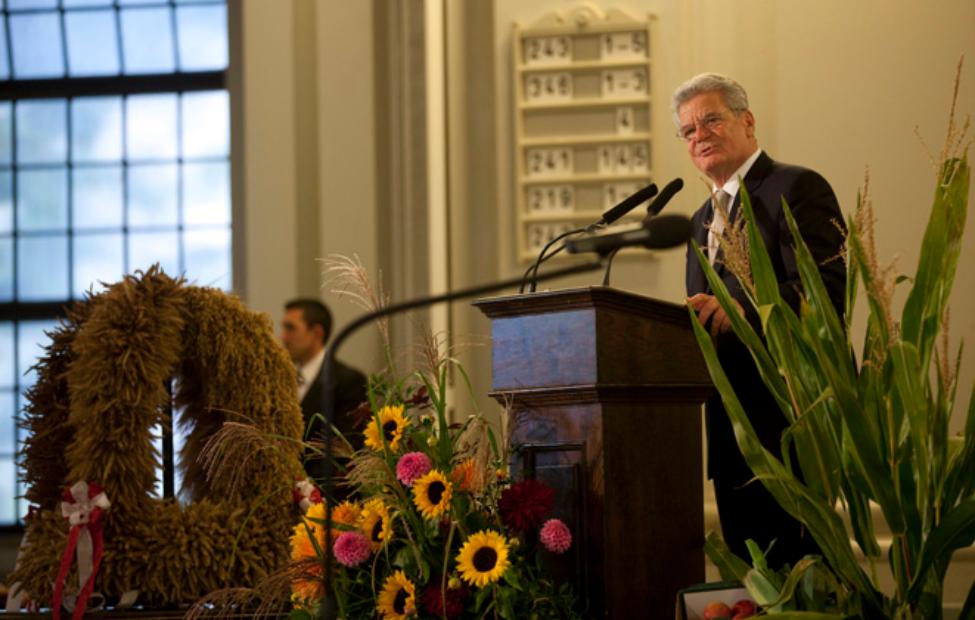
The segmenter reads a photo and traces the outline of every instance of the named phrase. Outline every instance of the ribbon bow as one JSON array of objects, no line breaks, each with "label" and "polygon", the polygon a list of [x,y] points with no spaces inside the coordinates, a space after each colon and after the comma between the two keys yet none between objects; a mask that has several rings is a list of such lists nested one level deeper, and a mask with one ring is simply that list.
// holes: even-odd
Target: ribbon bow
[{"label": "ribbon bow", "polygon": [[307,512],[312,505],[322,502],[322,496],[320,491],[309,478],[305,478],[296,482],[293,491],[294,500],[299,506],[303,512]]},{"label": "ribbon bow", "polygon": [[61,507],[62,516],[68,519],[71,528],[57,578],[52,606],[54,620],[60,620],[60,611],[63,601],[63,591],[68,572],[72,562],[72,556],[76,553],[78,565],[79,592],[73,606],[73,620],[80,620],[84,615],[88,600],[92,593],[94,582],[103,554],[103,526],[102,521],[105,511],[110,507],[110,502],[100,486],[80,480],[64,492]]}]

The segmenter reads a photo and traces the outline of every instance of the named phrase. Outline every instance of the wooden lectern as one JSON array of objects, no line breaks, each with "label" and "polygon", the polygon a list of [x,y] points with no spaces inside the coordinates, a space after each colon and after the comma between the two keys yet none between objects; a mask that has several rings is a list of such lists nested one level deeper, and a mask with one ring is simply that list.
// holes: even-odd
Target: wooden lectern
[{"label": "wooden lectern", "polygon": [[560,578],[573,582],[587,617],[621,619],[634,618],[673,619],[676,590],[704,581],[701,405],[712,386],[692,331],[686,308],[603,286],[479,300],[474,304],[492,320],[492,396],[507,407],[513,477],[536,476],[556,489],[558,515],[573,530],[573,547],[563,556],[552,556],[549,562]]}]

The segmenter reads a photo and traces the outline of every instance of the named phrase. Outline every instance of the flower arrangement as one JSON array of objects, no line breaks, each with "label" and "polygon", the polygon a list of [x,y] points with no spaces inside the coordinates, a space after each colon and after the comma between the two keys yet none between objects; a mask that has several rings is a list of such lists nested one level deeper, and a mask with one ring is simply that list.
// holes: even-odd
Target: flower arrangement
[{"label": "flower arrangement", "polygon": [[[559,585],[545,575],[545,558],[564,553],[572,546],[572,534],[565,523],[553,517],[555,491],[534,478],[516,482],[507,475],[505,445],[481,414],[473,414],[461,423],[450,423],[446,399],[448,372],[454,370],[471,389],[462,367],[442,353],[441,343],[429,335],[421,350],[422,370],[399,376],[389,343],[387,324],[378,324],[386,349],[387,369],[370,377],[368,411],[360,425],[364,447],[353,454],[347,437],[336,439],[348,459],[340,464],[344,479],[339,491],[345,501],[333,501],[330,522],[326,518],[326,499],[304,488],[302,495],[311,504],[291,535],[290,592],[294,619],[316,617],[325,598],[331,596],[342,619],[471,618],[576,618],[575,600],[567,584]],[[359,260],[336,257],[328,260],[326,271],[346,287],[341,289],[369,311],[382,305],[383,295],[372,288]],[[332,573],[325,579],[323,559],[331,544]]]},{"label": "flower arrangement", "polygon": [[[394,382],[387,372],[370,379],[370,407],[374,413],[363,430],[364,448],[350,458],[345,476],[354,498],[332,506],[330,525],[325,519],[325,501],[313,503],[291,535],[292,561],[306,570],[296,571],[292,584],[293,618],[313,618],[323,598],[334,594],[340,617],[347,619],[380,617],[384,619],[489,617],[510,618],[573,618],[573,598],[567,586],[559,586],[544,576],[543,555],[564,553],[572,546],[572,533],[563,522],[551,516],[555,505],[555,491],[534,478],[516,482],[509,479],[495,434],[481,415],[472,415],[462,424],[449,424],[445,396],[449,360],[438,358],[430,368]],[[322,573],[326,526],[330,526],[335,571],[326,585]]]}]

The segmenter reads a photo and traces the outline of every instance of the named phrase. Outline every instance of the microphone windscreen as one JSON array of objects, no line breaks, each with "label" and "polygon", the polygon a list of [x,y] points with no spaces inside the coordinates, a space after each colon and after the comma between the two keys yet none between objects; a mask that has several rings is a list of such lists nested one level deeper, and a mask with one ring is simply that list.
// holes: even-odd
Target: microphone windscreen
[{"label": "microphone windscreen", "polygon": [[666,214],[654,217],[646,223],[646,227],[649,232],[649,238],[645,246],[651,249],[663,249],[675,247],[685,244],[691,237],[693,233],[692,221],[686,216],[679,214]]}]

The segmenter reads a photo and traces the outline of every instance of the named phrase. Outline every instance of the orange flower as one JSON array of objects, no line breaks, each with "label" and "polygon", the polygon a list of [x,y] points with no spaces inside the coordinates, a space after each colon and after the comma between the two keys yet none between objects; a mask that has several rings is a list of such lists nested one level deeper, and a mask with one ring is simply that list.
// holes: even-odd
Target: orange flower
[{"label": "orange flower", "polygon": [[480,490],[476,482],[475,462],[473,458],[470,458],[455,466],[450,475],[451,479],[455,486],[465,491],[472,492],[476,492]]}]

